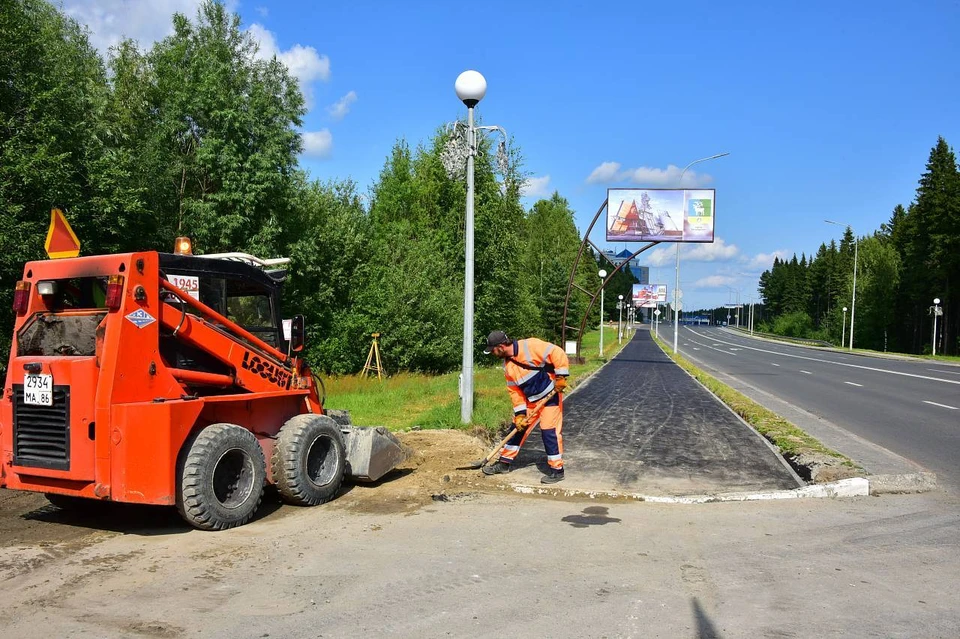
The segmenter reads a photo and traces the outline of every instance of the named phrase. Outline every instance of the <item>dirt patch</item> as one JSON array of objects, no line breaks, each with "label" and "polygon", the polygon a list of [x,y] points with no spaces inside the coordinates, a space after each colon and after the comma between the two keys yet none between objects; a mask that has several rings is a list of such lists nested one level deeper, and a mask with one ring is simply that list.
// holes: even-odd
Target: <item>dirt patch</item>
[{"label": "dirt patch", "polygon": [[396,433],[399,439],[414,451],[410,458],[378,482],[346,485],[344,491],[329,506],[370,513],[393,513],[414,512],[424,505],[438,501],[462,500],[479,492],[501,492],[502,486],[496,479],[483,476],[479,470],[457,470],[457,467],[464,466],[484,457],[489,451],[486,443],[468,433],[456,430],[427,430]]},{"label": "dirt patch", "polygon": [[[438,501],[460,501],[482,492],[503,492],[504,484],[496,477],[484,477],[479,470],[456,470],[486,456],[492,445],[467,432],[456,430],[426,430],[397,433],[399,439],[414,452],[410,458],[379,481],[370,483],[345,483],[341,494],[325,507],[372,513],[413,513],[423,506]],[[63,511],[49,503],[42,494],[0,489],[0,548],[41,548],[26,558],[12,553],[0,557],[0,573],[8,573],[15,568],[21,570],[45,563],[54,551],[64,548],[73,549],[96,541],[111,533],[160,534],[180,533],[189,530],[173,509],[125,504],[91,504],[91,510]],[[275,490],[269,488],[255,520],[274,519],[296,513],[299,509],[282,504]],[[102,507],[104,511],[93,511],[92,506]]]}]

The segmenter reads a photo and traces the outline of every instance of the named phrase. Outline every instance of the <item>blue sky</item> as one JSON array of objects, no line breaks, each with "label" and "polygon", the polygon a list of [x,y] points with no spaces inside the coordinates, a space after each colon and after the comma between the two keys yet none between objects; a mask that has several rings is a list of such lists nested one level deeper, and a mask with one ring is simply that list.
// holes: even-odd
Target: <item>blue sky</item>
[{"label": "blue sky", "polygon": [[[414,145],[429,138],[439,125],[466,115],[452,88],[460,71],[473,68],[485,75],[489,90],[477,110],[485,123],[503,126],[521,148],[530,178],[526,205],[557,190],[570,202],[582,233],[605,200],[607,187],[675,187],[682,167],[696,159],[728,151],[730,156],[696,165],[686,172],[682,186],[716,188],[716,243],[681,248],[681,281],[685,309],[712,306],[755,297],[758,274],[771,266],[774,255],[809,254],[844,231],[823,222],[824,218],[849,223],[863,236],[887,221],[894,206],[911,202],[930,150],[941,135],[956,149],[960,141],[960,1],[793,2],[483,2],[296,2],[229,2],[268,55],[278,55],[301,80],[311,108],[303,126],[307,148],[300,162],[317,179],[354,179],[363,191],[374,182],[394,142],[402,137]],[[64,10],[89,27],[93,43],[103,50],[123,34],[137,39],[144,47],[168,34],[173,10],[193,16],[199,0],[63,0]],[[662,244],[640,255],[656,283],[675,284],[675,246]],[[605,244],[600,223],[589,237],[602,247],[639,249],[641,245]]]}]

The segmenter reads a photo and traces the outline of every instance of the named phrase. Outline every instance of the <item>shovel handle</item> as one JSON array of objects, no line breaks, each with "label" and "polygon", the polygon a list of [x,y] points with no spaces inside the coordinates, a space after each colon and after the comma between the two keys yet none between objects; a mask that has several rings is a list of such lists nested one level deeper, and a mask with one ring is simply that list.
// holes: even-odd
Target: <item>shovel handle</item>
[{"label": "shovel handle", "polygon": [[[514,426],[508,434],[501,441],[488,455],[483,461],[482,466],[490,463],[502,450],[509,440],[515,436],[520,430]],[[555,389],[539,401],[534,407],[532,413],[533,419],[529,420],[531,425],[535,422],[546,402],[559,392]]]}]

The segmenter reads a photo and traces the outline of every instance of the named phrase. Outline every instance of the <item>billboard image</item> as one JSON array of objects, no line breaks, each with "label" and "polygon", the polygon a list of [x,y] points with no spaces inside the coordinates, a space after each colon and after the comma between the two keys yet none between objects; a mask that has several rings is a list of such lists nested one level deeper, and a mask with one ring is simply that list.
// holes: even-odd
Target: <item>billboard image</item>
[{"label": "billboard image", "polygon": [[631,189],[617,188],[608,190],[606,236],[607,241],[625,241],[696,242],[709,243],[714,241],[715,213],[715,189]]},{"label": "billboard image", "polygon": [[655,308],[658,303],[666,303],[667,289],[666,285],[646,284],[633,284],[632,301],[634,306],[640,308]]}]

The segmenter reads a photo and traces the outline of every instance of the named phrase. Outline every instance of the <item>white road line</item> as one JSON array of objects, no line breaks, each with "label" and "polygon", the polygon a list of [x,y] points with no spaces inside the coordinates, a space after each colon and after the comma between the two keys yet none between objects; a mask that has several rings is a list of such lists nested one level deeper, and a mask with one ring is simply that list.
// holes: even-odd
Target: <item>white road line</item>
[{"label": "white road line", "polygon": [[846,381],[843,383],[857,387],[862,387],[863,385],[861,384],[848,381]]},{"label": "white road line", "polygon": [[954,410],[958,410],[958,407],[951,406],[930,401],[924,400],[922,402],[932,405],[948,409]]},{"label": "white road line", "polygon": [[891,370],[873,367],[834,361],[830,360],[787,353],[778,352],[765,349],[731,343],[731,342],[721,342],[733,346],[740,346],[745,349],[786,357],[835,365],[883,373],[946,383],[951,384],[960,385],[960,380],[946,379]]},{"label": "white road line", "polygon": [[780,367],[780,365],[775,363],[772,363],[773,366]]},{"label": "white road line", "polygon": [[810,374],[813,374],[809,371],[803,370],[799,371],[804,374],[812,375]]}]

